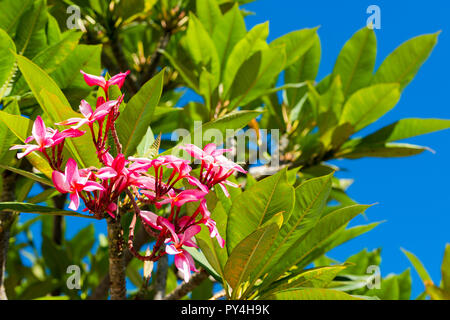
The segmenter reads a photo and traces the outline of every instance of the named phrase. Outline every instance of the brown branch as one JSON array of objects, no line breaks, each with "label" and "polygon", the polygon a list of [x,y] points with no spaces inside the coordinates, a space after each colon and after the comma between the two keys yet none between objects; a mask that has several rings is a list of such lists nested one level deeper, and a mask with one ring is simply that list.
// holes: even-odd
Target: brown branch
[{"label": "brown branch", "polygon": [[140,82],[142,86],[145,83],[154,76],[157,70],[157,67],[160,61],[161,57],[161,50],[164,50],[167,46],[170,40],[172,33],[170,30],[164,30],[159,40],[155,50],[152,54],[150,58],[150,61],[142,75]]},{"label": "brown branch", "polygon": [[[0,300],[7,300],[6,291],[4,285],[7,257],[8,250],[10,237],[10,228],[17,214],[10,212],[2,212],[0,215]],[[14,200],[14,195],[15,179],[16,175],[6,170],[3,173],[3,189],[0,198],[2,202]]]},{"label": "brown branch", "polygon": [[120,214],[114,219],[108,216],[107,221],[107,228],[109,248],[109,268],[110,292],[111,300],[122,300],[126,299],[126,283],[125,266],[123,244],[123,232],[120,221]]},{"label": "brown branch", "polygon": [[[96,300],[105,299],[107,296],[109,288],[110,280],[109,274],[102,279],[97,287],[93,291],[88,300]],[[138,250],[145,244],[149,242],[150,238],[146,231],[142,228],[138,230],[134,239],[134,247]],[[129,264],[133,257],[132,253],[127,249],[124,253],[124,262],[125,268]]]},{"label": "brown branch", "polygon": [[209,275],[208,274],[203,268],[199,272],[192,275],[189,281],[188,282],[184,282],[175,289],[162,300],[178,300],[180,299],[193,290],[198,286],[206,279],[207,279]]}]

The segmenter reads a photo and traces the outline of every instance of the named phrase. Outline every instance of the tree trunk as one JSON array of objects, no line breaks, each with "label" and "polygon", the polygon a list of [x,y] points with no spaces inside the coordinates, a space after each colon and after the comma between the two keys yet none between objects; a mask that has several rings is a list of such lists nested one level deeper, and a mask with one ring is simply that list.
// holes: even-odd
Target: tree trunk
[{"label": "tree trunk", "polygon": [[118,214],[115,220],[109,216],[107,219],[107,225],[109,248],[109,267],[110,289],[110,294],[111,300],[122,300],[126,299],[126,286],[125,267],[123,242],[123,232],[120,221],[120,217]]},{"label": "tree trunk", "polygon": [[[10,227],[12,222],[14,218],[14,214],[11,212],[2,212],[0,215],[0,300],[7,300],[7,297],[4,285],[4,280],[6,269],[6,265],[8,249],[9,245],[10,233]],[[14,197],[15,175],[10,172],[5,170],[3,173],[3,189],[0,198],[2,202],[10,201],[14,201]]]}]

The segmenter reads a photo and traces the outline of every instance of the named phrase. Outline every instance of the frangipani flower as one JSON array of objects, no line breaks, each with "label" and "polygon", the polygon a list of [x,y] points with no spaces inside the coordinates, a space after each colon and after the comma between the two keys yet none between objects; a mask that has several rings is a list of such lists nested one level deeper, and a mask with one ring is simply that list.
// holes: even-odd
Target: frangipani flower
[{"label": "frangipani flower", "polygon": [[71,128],[76,129],[85,124],[92,125],[96,121],[100,121],[104,119],[108,114],[110,112],[111,108],[118,104],[118,100],[111,100],[104,103],[98,107],[94,111],[87,101],[83,100],[82,99],[79,109],[82,114],[85,118],[72,118],[55,124],[60,125],[72,125],[77,124]]},{"label": "frangipani flower", "polygon": [[[24,142],[27,144],[23,145],[16,145],[11,147],[10,150],[25,149],[25,151],[16,155],[20,159],[34,151],[39,151],[43,152],[44,149],[52,147],[62,142],[65,138],[70,137],[78,137],[84,134],[86,132],[80,130],[72,129],[68,129],[61,132],[55,129],[50,128],[46,128],[45,124],[40,116],[37,116],[32,129],[32,136],[28,137]],[[36,144],[28,144],[28,143],[35,140]]]},{"label": "frangipani flower", "polygon": [[172,188],[167,194],[165,199],[155,204],[157,207],[161,207],[163,204],[167,204],[170,203],[172,207],[177,206],[175,207],[180,207],[186,203],[189,202],[193,202],[201,200],[201,199],[208,193],[203,191],[195,189],[184,190],[177,194]]},{"label": "frangipani flower", "polygon": [[79,193],[83,191],[89,192],[98,190],[105,191],[104,187],[98,183],[94,181],[89,180],[91,173],[89,170],[78,170],[78,167],[75,161],[71,157],[67,162],[64,174],[58,171],[53,171],[52,175],[52,179],[56,189],[62,193],[70,193],[70,203],[69,208],[73,210],[77,210],[79,206]]},{"label": "frangipani flower", "polygon": [[100,76],[97,76],[85,73],[84,71],[80,70],[80,71],[83,75],[85,82],[90,86],[100,86],[105,92],[106,93],[107,92],[109,87],[113,85],[118,85],[119,89],[122,88],[124,82],[126,77],[130,72],[129,70],[124,73],[120,73],[112,77],[108,80],[105,80],[105,78]]}]

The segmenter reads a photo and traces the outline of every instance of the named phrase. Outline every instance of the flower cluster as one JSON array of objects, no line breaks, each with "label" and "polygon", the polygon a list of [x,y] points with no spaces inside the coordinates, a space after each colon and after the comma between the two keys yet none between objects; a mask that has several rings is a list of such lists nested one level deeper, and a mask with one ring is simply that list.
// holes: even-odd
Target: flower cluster
[{"label": "flower cluster", "polygon": [[[220,235],[207,207],[206,195],[218,184],[228,197],[226,186],[239,187],[227,180],[235,172],[246,172],[239,166],[222,155],[230,150],[216,148],[216,144],[208,144],[202,149],[190,144],[181,147],[201,163],[200,169],[195,175],[189,161],[170,155],[164,155],[153,159],[133,157],[126,158],[121,152],[121,145],[115,129],[115,122],[119,116],[119,107],[123,99],[123,95],[116,100],[109,100],[108,89],[112,84],[121,88],[129,72],[118,74],[109,79],[88,74],[81,71],[88,86],[100,86],[105,94],[97,98],[95,110],[87,101],[82,100],[79,107],[81,117],[71,118],[55,124],[59,126],[71,126],[61,131],[46,127],[41,117],[37,117],[34,123],[31,136],[25,140],[25,145],[16,145],[10,149],[25,149],[16,156],[21,158],[33,152],[39,152],[44,155],[53,170],[52,177],[55,188],[63,194],[69,194],[69,209],[77,210],[83,200],[85,209],[99,219],[106,218],[114,219],[132,209],[133,217],[130,227],[128,246],[131,252],[139,259],[145,261],[155,261],[167,254],[174,255],[176,266],[188,281],[192,270],[196,272],[195,263],[185,247],[197,247],[193,237],[201,231],[201,225],[206,226],[212,238],[216,238],[220,246],[224,248],[224,241]],[[88,131],[82,128],[89,129],[101,167],[79,168],[76,161],[70,157],[64,164],[63,154],[65,139],[80,137]],[[151,253],[143,256],[133,248],[134,229],[138,218],[146,231],[156,239]],[[111,154],[110,140],[114,142],[115,155]],[[190,206],[196,210],[187,210],[187,202]]]}]

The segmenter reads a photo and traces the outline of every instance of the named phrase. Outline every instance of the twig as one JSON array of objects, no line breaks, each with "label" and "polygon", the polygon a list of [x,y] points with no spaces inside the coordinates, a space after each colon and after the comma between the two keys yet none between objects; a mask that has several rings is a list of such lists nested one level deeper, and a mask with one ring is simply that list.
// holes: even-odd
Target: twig
[{"label": "twig", "polygon": [[107,219],[107,226],[109,249],[109,267],[110,289],[111,300],[124,300],[126,297],[126,281],[124,257],[123,242],[123,233],[120,221],[120,215],[117,215],[116,219],[109,217]]},{"label": "twig", "polygon": [[141,85],[142,85],[154,76],[156,72],[157,68],[158,65],[161,58],[161,50],[164,50],[167,46],[170,40],[172,33],[172,32],[168,30],[164,30],[158,42],[157,46],[155,50],[152,54],[150,58],[150,61],[142,76],[140,81]]},{"label": "twig", "polygon": [[209,300],[217,300],[221,298],[226,296],[226,291],[224,290],[222,290],[220,291],[211,297]]},{"label": "twig", "polygon": [[162,300],[179,300],[198,286],[206,279],[207,279],[209,275],[208,274],[204,269],[201,269],[200,272],[193,274],[188,282],[184,282],[175,289]]}]

